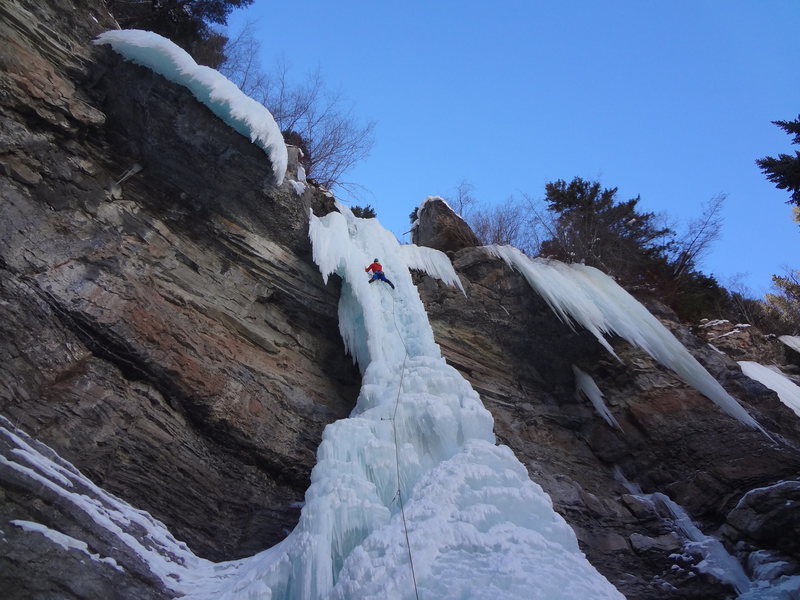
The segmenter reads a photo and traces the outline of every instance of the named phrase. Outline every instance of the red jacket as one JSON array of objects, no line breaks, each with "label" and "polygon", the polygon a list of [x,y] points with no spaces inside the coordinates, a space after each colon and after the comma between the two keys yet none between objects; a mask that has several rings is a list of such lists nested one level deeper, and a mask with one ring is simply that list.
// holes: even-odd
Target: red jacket
[{"label": "red jacket", "polygon": [[382,265],[378,262],[373,262],[372,264],[365,269],[365,272],[373,271],[374,272],[378,272],[383,270]]}]

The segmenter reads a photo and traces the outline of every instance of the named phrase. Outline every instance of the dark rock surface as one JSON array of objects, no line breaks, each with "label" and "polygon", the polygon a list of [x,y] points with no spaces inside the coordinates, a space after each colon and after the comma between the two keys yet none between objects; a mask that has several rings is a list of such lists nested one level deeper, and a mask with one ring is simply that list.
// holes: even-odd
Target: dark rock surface
[{"label": "dark rock surface", "polygon": [[736,536],[729,530],[729,536],[736,538],[743,538],[753,545],[775,551],[789,557],[800,557],[800,481],[783,481],[767,487],[754,489],[744,495],[734,508],[727,514],[727,525],[741,535]]},{"label": "dark rock surface", "polygon": [[431,247],[446,252],[456,251],[464,248],[478,246],[480,242],[472,230],[462,218],[455,214],[443,200],[433,197],[428,199],[418,211],[416,224],[412,229],[412,242],[417,245]]},{"label": "dark rock surface", "polygon": [[722,319],[712,320],[705,319],[691,329],[699,338],[708,342],[711,346],[720,350],[728,356],[738,361],[753,361],[765,364],[780,363],[784,361],[785,355],[784,345],[774,336],[768,336],[762,333],[759,329],[748,324],[735,324],[727,320]]}]

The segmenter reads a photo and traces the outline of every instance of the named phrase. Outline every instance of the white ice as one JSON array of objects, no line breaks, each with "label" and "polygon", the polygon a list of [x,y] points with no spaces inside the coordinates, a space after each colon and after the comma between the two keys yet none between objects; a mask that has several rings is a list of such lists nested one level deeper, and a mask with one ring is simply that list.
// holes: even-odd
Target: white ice
[{"label": "white ice", "polygon": [[266,152],[270,159],[277,184],[281,185],[287,169],[288,153],[279,127],[270,112],[260,103],[242,93],[236,85],[214,69],[197,64],[189,54],[169,40],[153,32],[138,30],[111,30],[101,34],[95,39],[94,44],[107,44],[128,60],[150,69],[171,81],[182,85],[191,91],[194,96],[233,129],[248,138]]},{"label": "white ice", "polygon": [[516,248],[509,246],[488,246],[487,250],[520,272],[536,292],[540,294],[561,319],[567,323],[577,322],[594,335],[598,341],[615,356],[614,350],[605,338],[605,334],[616,334],[645,351],[664,366],[673,370],[682,380],[702,393],[724,411],[745,424],[764,431],[736,400],[726,392],[723,388],[670,332],[642,305],[611,278],[595,268],[580,264],[567,264],[556,261],[528,257]]},{"label": "white ice", "polygon": [[793,336],[786,335],[778,337],[778,339],[787,346],[791,348],[798,353],[800,353],[800,336]]},{"label": "white ice", "polygon": [[738,361],[742,371],[746,376],[759,382],[768,388],[776,392],[781,402],[794,411],[797,416],[800,416],[800,387],[794,383],[784,375],[776,368],[772,368],[753,361]]},{"label": "white ice", "polygon": [[449,258],[442,251],[427,247],[422,247],[412,244],[406,244],[401,246],[401,255],[406,263],[407,268],[424,271],[425,273],[442,281],[446,284],[457,287],[466,295],[464,288]]},{"label": "white ice", "polygon": [[589,399],[600,416],[611,426],[623,430],[605,403],[603,394],[592,377],[588,374],[573,364],[572,369],[575,376],[576,388],[576,398],[580,399],[581,394]]},{"label": "white ice", "polygon": [[[259,578],[273,590],[299,598],[414,598],[411,559],[421,597],[430,598],[575,598],[620,598],[619,594],[582,556],[571,528],[553,511],[551,502],[509,450],[495,445],[491,417],[469,385],[442,357],[408,269],[421,267],[446,281],[459,284],[454,272],[444,264],[444,254],[401,246],[375,219],[358,219],[342,205],[339,211],[320,218],[311,215],[310,233],[314,259],[326,281],[332,273],[341,277],[340,327],[346,345],[364,373],[362,390],[351,418],[327,426],[298,526],[285,542],[285,569]],[[396,287],[395,291],[381,282],[370,283],[364,268],[376,257]],[[411,553],[408,558],[400,501],[404,503]]]},{"label": "white ice", "polygon": [[665,509],[675,525],[689,541],[685,543],[684,549],[694,555],[699,555],[704,558],[696,565],[698,571],[712,575],[720,581],[730,585],[740,594],[750,590],[751,582],[738,560],[729,553],[717,538],[705,535],[694,523],[684,509],[663,493],[655,493],[638,497],[653,502],[655,506]]}]

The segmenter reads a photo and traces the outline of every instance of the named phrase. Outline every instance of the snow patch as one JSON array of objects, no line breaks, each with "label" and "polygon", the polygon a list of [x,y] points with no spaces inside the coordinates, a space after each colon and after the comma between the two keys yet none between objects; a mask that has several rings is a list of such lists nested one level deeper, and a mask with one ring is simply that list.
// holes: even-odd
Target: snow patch
[{"label": "snow patch", "polygon": [[65,550],[77,550],[85,554],[93,561],[107,564],[120,572],[124,571],[114,559],[109,557],[101,557],[97,554],[91,553],[88,548],[88,544],[82,541],[47,527],[38,523],[22,520],[13,520],[9,523],[26,531],[39,533]]},{"label": "snow patch", "polygon": [[287,171],[288,153],[279,127],[270,112],[260,103],[242,93],[236,85],[211,67],[198,65],[188,53],[167,39],[153,32],[138,30],[112,30],[100,34],[93,42],[98,45],[107,44],[128,60],[150,69],[171,81],[189,89],[194,96],[234,130],[247,137],[266,152],[270,159],[277,184],[281,184]]},{"label": "snow patch", "polygon": [[721,319],[712,320],[702,319],[701,322],[700,328],[705,328],[725,324],[731,322],[729,320]]},{"label": "snow patch", "polygon": [[[72,465],[58,456],[53,450],[32,439],[17,429],[4,417],[0,416],[0,438],[10,449],[7,456],[0,454],[0,464],[12,470],[16,476],[32,485],[44,487],[60,497],[61,508],[81,519],[88,518],[95,522],[98,529],[105,530],[115,542],[111,543],[114,547],[124,546],[144,563],[165,587],[178,593],[185,593],[191,588],[190,584],[212,569],[213,564],[194,555],[185,544],[177,541],[161,523],[145,512],[134,508],[125,502],[102,490],[84,476]],[[77,547],[65,538],[57,537],[55,531],[51,539],[57,538],[68,546],[77,548],[82,542],[75,540]]]},{"label": "snow patch", "polygon": [[293,188],[295,192],[298,196],[302,196],[306,189],[306,185],[300,181],[296,181],[290,180],[290,183]]},{"label": "snow patch", "polygon": [[759,382],[768,388],[776,392],[781,402],[794,411],[797,416],[800,416],[800,386],[796,385],[775,367],[768,367],[752,361],[739,361],[738,363],[746,376]]},{"label": "snow patch", "polygon": [[656,493],[638,497],[642,499],[647,498],[657,506],[667,510],[674,523],[689,541],[684,546],[685,551],[704,557],[696,566],[700,572],[712,575],[721,582],[730,584],[740,595],[750,589],[751,583],[742,566],[736,558],[731,555],[717,538],[705,535],[694,523],[683,508],[663,493]]},{"label": "snow patch", "polygon": [[785,335],[783,336],[779,336],[779,340],[787,346],[800,354],[800,336],[791,336]]}]

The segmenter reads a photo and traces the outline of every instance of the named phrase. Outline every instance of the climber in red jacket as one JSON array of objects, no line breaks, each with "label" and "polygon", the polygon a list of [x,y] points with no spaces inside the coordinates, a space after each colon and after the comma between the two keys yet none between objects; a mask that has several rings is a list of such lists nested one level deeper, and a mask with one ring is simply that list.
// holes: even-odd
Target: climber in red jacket
[{"label": "climber in red jacket", "polygon": [[385,282],[390,285],[393,290],[395,287],[391,281],[387,279],[383,272],[382,267],[377,258],[375,258],[372,264],[365,268],[365,272],[373,272],[372,278],[369,281],[370,285],[374,281],[379,279]]}]

